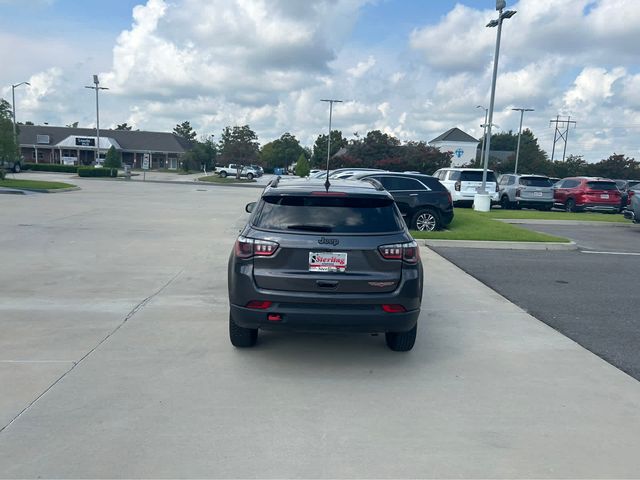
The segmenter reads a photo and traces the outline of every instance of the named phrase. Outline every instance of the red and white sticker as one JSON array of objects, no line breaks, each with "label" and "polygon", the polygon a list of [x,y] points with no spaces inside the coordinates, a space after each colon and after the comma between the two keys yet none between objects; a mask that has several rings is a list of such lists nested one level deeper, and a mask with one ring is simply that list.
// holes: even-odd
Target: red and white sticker
[{"label": "red and white sticker", "polygon": [[309,271],[326,272],[345,272],[347,265],[347,253],[327,252],[309,252]]}]

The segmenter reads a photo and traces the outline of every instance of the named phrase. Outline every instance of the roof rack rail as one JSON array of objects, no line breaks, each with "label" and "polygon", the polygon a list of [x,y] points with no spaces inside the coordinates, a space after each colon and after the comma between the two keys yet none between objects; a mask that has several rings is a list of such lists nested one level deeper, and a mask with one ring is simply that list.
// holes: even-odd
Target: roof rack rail
[{"label": "roof rack rail", "polygon": [[385,189],[383,185],[378,180],[371,178],[363,178],[362,180],[367,182],[374,186],[377,191],[384,191]]}]

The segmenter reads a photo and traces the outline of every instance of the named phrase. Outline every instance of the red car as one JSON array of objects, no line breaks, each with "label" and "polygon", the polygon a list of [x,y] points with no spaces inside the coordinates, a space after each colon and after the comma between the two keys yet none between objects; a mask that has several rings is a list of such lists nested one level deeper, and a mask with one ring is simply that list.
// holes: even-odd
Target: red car
[{"label": "red car", "polygon": [[614,180],[590,177],[570,177],[563,179],[554,185],[554,206],[558,208],[563,208],[569,212],[581,211],[588,210],[592,211],[615,212],[619,212],[621,203],[621,194]]}]

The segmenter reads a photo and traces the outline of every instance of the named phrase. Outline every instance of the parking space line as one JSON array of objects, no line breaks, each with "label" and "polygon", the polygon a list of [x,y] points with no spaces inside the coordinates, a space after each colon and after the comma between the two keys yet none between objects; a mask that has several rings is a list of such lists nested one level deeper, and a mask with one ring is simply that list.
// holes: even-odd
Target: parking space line
[{"label": "parking space line", "polygon": [[595,254],[616,255],[640,256],[640,253],[628,252],[617,252],[597,251],[581,250],[581,253]]}]

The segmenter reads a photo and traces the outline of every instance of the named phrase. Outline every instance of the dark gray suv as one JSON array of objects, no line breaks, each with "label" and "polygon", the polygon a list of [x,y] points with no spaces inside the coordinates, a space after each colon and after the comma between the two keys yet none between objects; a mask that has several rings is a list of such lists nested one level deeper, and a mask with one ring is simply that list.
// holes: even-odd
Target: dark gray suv
[{"label": "dark gray suv", "polygon": [[414,345],[423,289],[423,273],[418,246],[409,233],[391,195],[377,182],[334,180],[329,189],[325,189],[322,179],[304,179],[300,180],[273,181],[264,191],[259,201],[245,207],[252,215],[237,239],[228,264],[228,281],[230,308],[229,329],[231,343],[238,348],[255,346],[259,329],[310,331],[344,331],[370,333],[385,333],[387,346],[394,351],[409,351]]}]

